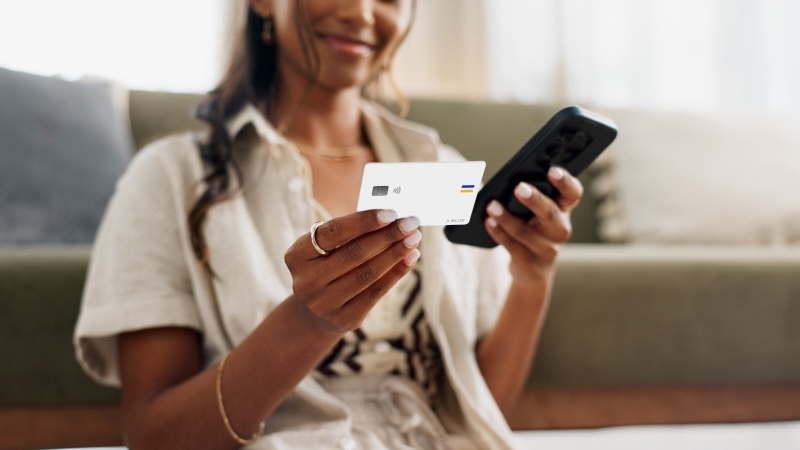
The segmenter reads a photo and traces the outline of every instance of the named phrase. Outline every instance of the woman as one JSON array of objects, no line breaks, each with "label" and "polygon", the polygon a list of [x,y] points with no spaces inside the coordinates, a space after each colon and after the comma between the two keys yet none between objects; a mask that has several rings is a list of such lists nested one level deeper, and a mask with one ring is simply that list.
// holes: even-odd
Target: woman
[{"label": "woman", "polygon": [[250,0],[243,39],[222,82],[199,111],[211,131],[200,137],[187,134],[164,138],[140,152],[118,186],[98,235],[75,336],[78,356],[85,369],[100,382],[121,386],[126,442],[131,449],[336,448],[509,448],[511,434],[502,416],[521,389],[529,369],[548,304],[558,248],[570,236],[569,211],[578,203],[583,188],[575,178],[555,167],[549,176],[563,195],[555,203],[524,182],[516,189],[517,198],[538,216],[528,224],[505,212],[496,201],[489,206],[485,227],[500,246],[492,252],[448,243],[437,226],[420,231],[417,218],[397,218],[393,211],[355,211],[361,175],[366,162],[460,160],[458,153],[442,145],[431,130],[405,122],[362,97],[368,86],[381,79],[412,23],[415,0]]}]

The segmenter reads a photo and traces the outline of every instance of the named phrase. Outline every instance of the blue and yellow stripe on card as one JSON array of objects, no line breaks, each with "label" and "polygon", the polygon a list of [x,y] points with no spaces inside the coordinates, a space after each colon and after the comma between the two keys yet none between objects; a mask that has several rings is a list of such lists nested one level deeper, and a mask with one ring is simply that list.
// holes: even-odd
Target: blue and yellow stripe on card
[{"label": "blue and yellow stripe on card", "polygon": [[474,190],[475,185],[462,185],[461,188],[460,193],[472,193]]}]

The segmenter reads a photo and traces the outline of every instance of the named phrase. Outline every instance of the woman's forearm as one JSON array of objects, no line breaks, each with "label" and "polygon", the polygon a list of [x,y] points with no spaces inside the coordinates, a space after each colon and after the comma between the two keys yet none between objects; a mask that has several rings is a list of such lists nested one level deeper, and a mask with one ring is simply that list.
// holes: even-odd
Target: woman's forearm
[{"label": "woman's forearm", "polygon": [[[226,361],[220,385],[226,413],[232,427],[238,435],[245,439],[258,429],[260,422],[274,411],[299,382],[307,375],[339,339],[336,335],[317,332],[304,317],[304,306],[290,297],[273,311],[241,345],[231,352]],[[133,393],[123,400],[126,415],[125,422],[127,443],[131,449],[234,449],[239,447],[225,428],[218,406],[217,387],[218,364],[149,396]],[[147,368],[140,368],[136,372],[147,378]],[[127,371],[123,361],[123,374]],[[147,383],[140,381],[135,386]],[[132,358],[133,362],[142,358]]]},{"label": "woman's forearm", "polygon": [[477,361],[483,376],[499,407],[505,414],[513,405],[523,388],[532,364],[549,304],[551,282],[545,282],[541,286],[523,288],[513,284],[507,296],[506,302],[494,329],[483,338],[477,349]]}]

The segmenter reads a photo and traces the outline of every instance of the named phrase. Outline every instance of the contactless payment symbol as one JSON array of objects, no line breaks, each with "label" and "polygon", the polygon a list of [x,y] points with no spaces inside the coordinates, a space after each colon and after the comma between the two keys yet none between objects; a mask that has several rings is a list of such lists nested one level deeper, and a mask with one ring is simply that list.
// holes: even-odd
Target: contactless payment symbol
[{"label": "contactless payment symbol", "polygon": [[460,193],[470,193],[474,191],[474,189],[475,185],[461,185],[461,188]]}]

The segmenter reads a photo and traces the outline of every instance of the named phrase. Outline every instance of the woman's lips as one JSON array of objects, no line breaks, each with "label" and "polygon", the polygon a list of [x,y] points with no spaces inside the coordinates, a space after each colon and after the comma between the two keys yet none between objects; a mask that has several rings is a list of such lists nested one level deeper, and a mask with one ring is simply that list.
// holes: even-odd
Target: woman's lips
[{"label": "woman's lips", "polygon": [[332,47],[336,51],[346,56],[362,58],[371,55],[373,51],[373,46],[366,43],[349,39],[331,35],[321,35],[322,40]]}]

